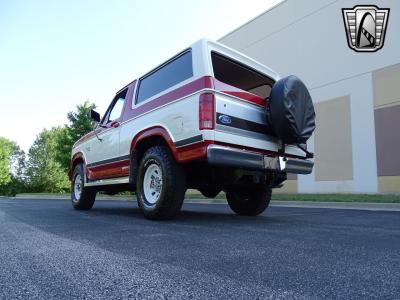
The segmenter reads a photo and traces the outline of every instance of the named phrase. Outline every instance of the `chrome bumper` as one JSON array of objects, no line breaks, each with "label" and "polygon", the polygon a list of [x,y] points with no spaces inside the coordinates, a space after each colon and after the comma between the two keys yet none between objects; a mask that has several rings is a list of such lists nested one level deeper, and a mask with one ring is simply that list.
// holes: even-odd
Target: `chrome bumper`
[{"label": "chrome bumper", "polygon": [[279,156],[273,157],[254,152],[253,152],[215,145],[209,145],[207,149],[207,157],[208,163],[212,165],[234,167],[255,170],[269,170],[300,174],[311,174],[314,165],[313,161],[300,159],[287,158]]}]

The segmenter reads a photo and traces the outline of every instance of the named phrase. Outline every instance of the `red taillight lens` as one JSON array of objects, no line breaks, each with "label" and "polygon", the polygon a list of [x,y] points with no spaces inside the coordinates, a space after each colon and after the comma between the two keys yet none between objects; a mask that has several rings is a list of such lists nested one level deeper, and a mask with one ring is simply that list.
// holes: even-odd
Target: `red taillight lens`
[{"label": "red taillight lens", "polygon": [[200,95],[199,102],[199,128],[200,130],[205,129],[214,129],[214,117],[215,113],[214,109],[215,105],[215,98],[213,93],[204,93]]}]

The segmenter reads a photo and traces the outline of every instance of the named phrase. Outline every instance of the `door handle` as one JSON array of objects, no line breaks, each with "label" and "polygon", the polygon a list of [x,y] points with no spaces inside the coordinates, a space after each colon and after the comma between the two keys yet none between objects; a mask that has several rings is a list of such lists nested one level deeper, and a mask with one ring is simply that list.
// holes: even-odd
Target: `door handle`
[{"label": "door handle", "polygon": [[110,125],[110,127],[115,128],[119,127],[120,125],[121,124],[117,121],[113,121]]}]

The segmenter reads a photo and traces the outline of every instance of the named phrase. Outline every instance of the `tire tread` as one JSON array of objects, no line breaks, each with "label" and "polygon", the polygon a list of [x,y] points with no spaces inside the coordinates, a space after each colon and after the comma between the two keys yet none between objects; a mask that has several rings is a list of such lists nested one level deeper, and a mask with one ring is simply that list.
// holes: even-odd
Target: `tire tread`
[{"label": "tire tread", "polygon": [[[139,166],[137,185],[137,193],[138,205],[142,210],[146,218],[159,220],[166,219],[172,219],[178,214],[182,206],[186,189],[185,173],[183,167],[177,163],[169,150],[166,146],[155,146],[148,149],[143,156]],[[163,185],[166,184],[165,189],[164,187],[158,203],[153,207],[148,206],[144,201],[143,188],[142,189],[145,162],[150,159],[159,160],[163,173]]]}]

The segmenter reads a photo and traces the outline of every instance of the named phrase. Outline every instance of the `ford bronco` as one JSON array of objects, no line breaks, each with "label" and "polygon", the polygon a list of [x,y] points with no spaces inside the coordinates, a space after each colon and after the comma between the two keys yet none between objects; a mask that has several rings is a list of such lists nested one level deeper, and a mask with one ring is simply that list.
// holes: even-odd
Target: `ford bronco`
[{"label": "ford bronco", "polygon": [[96,128],[73,145],[69,176],[72,182],[71,202],[75,209],[86,210],[93,206],[97,192],[102,191],[108,194],[113,194],[123,191],[136,191],[138,205],[146,217],[152,219],[166,219],[175,217],[181,209],[187,188],[197,189],[206,197],[216,197],[221,191],[225,191],[227,201],[232,210],[239,215],[255,216],[263,212],[270,202],[272,188],[278,188],[283,185],[288,173],[310,174],[313,167],[313,154],[308,151],[306,143],[315,129],[315,113],[310,95],[304,84],[295,75],[281,78],[271,69],[236,51],[218,43],[203,39],[131,83],[119,90],[102,118],[95,110],[90,112],[91,118],[97,122]]}]

